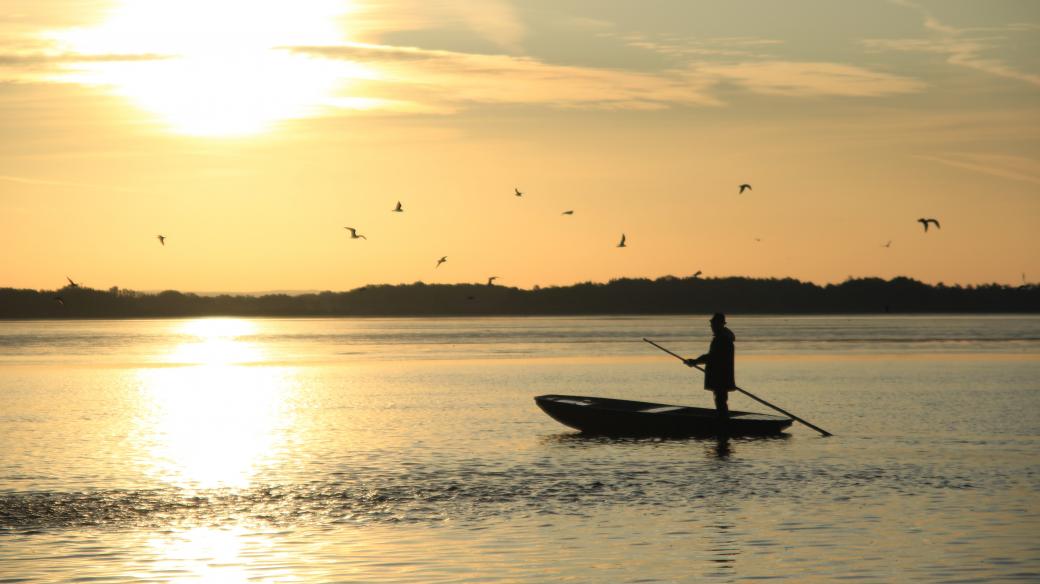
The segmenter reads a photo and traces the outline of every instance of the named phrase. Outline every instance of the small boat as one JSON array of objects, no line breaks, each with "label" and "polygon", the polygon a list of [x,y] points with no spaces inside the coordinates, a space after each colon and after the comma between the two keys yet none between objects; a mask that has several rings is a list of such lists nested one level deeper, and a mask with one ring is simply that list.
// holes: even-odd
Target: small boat
[{"label": "small boat", "polygon": [[792,424],[793,419],[767,414],[732,411],[727,419],[719,419],[714,408],[703,408],[604,398],[565,395],[542,395],[534,398],[539,407],[558,422],[587,434],[614,436],[653,436],[672,437],[726,435],[776,435]]}]

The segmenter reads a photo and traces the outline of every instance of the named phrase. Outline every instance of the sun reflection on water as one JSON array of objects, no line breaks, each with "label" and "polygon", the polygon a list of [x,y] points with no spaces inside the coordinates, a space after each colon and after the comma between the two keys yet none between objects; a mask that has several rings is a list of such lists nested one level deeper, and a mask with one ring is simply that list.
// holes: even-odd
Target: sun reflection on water
[{"label": "sun reflection on water", "polygon": [[257,329],[255,322],[239,319],[217,318],[190,320],[178,327],[177,333],[187,336],[190,340],[180,344],[166,355],[163,360],[170,365],[193,365],[222,366],[239,365],[260,362],[264,356],[258,346],[241,338],[255,333]]},{"label": "sun reflection on water", "polygon": [[194,336],[192,340],[174,347],[165,359],[168,363],[186,366],[141,369],[142,412],[138,426],[146,470],[164,482],[187,488],[246,487],[265,464],[275,459],[281,450],[290,416],[289,397],[294,385],[288,369],[251,365],[263,358],[263,352],[252,344],[237,337],[255,331],[256,325],[249,321],[234,319],[200,319],[186,322],[177,332]]},{"label": "sun reflection on water", "polygon": [[245,551],[245,538],[251,534],[243,528],[219,529],[198,527],[165,537],[148,540],[148,546],[152,553],[160,558],[152,569],[159,572],[179,574],[175,579],[196,582],[231,583],[254,581],[249,569]]}]

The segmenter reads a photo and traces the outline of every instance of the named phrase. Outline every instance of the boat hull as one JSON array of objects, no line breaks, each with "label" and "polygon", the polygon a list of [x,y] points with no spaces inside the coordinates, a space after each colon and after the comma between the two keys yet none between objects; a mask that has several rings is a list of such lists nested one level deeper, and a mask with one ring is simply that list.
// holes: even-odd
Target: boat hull
[{"label": "boat hull", "polygon": [[586,434],[616,436],[650,436],[677,437],[727,435],[777,435],[792,424],[792,419],[773,415],[734,411],[725,419],[719,418],[714,409],[691,407],[594,397],[550,394],[534,397],[536,404],[552,418],[565,425]]}]

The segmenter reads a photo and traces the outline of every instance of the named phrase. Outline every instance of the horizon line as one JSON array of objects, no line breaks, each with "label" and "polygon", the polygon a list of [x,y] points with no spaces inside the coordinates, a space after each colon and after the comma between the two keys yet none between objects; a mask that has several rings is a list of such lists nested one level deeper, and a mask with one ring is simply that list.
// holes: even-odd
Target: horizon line
[{"label": "horizon line", "polygon": [[[564,288],[587,284],[604,285],[623,280],[642,280],[653,282],[669,279],[682,280],[720,280],[735,279],[769,281],[793,280],[801,284],[809,284],[821,287],[844,284],[852,281],[875,280],[890,282],[901,279],[915,282],[931,287],[943,286],[948,287],[973,288],[992,286],[1015,288],[1038,285],[1032,282],[1023,282],[1019,284],[994,282],[964,283],[949,283],[941,281],[933,284],[906,275],[899,275],[886,278],[879,276],[849,276],[845,280],[821,283],[810,280],[804,280],[791,276],[776,277],[778,276],[759,277],[736,275],[714,276],[675,276],[670,274],[656,277],[644,277],[621,276],[604,281],[583,280],[565,284],[532,285],[528,287],[494,284],[492,287],[530,292],[548,288]],[[116,285],[97,288],[89,286],[80,286],[87,290],[108,291],[114,288],[144,294],[159,294],[165,292],[175,292],[207,297],[212,296],[231,295],[260,297],[272,295],[302,296],[307,294],[336,293],[347,293],[373,287],[392,287],[422,285],[429,286],[488,286],[484,281],[439,282],[433,283],[417,280],[412,282],[390,283],[369,283],[346,289],[335,290],[330,288],[254,290],[247,291],[181,290],[173,288],[140,290]],[[23,290],[31,290],[41,292],[55,292],[67,289],[69,285],[55,288],[20,288],[12,286],[0,286],[0,289]]]}]

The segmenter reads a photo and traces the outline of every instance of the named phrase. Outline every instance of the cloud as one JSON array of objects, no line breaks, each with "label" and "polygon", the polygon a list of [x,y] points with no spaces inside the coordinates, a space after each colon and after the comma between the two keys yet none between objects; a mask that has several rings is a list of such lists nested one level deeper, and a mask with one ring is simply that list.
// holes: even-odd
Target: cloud
[{"label": "cloud", "polygon": [[[995,45],[1007,41],[1006,34],[1013,32],[1035,32],[1038,26],[1028,23],[1014,23],[1003,27],[969,28],[961,29],[942,23],[921,6],[901,0],[892,0],[896,4],[910,8],[922,14],[924,28],[936,36],[926,39],[868,39],[862,42],[867,49],[909,52],[921,52],[945,55],[948,63],[969,68],[992,75],[1016,80],[1040,87],[1040,75],[1020,71],[998,58],[986,56],[986,53],[995,50]],[[969,36],[982,32],[990,33],[987,37]]]},{"label": "cloud", "polygon": [[682,58],[707,57],[727,57],[745,59],[769,59],[769,55],[759,52],[761,49],[784,44],[781,40],[752,37],[713,37],[701,39],[667,35],[655,35],[652,39],[640,33],[609,33],[601,33],[601,36],[619,39],[623,43],[631,47],[650,51],[666,56]]},{"label": "cloud", "polygon": [[504,48],[514,51],[519,51],[521,43],[526,33],[525,28],[519,19],[512,5],[500,0],[482,0],[476,3],[469,0],[459,0],[448,3],[453,10],[460,14],[471,29],[477,32],[486,39]]},{"label": "cloud", "polygon": [[373,66],[379,73],[362,88],[392,100],[417,103],[435,99],[442,109],[451,110],[464,103],[543,104],[565,107],[585,107],[619,109],[658,109],[675,106],[719,106],[725,103],[712,92],[722,83],[731,83],[759,94],[794,97],[819,96],[873,97],[920,91],[924,85],[915,80],[844,64],[811,62],[773,61],[722,64],[699,62],[661,71],[647,72],[550,64],[529,57],[477,54],[356,43],[334,46],[291,47],[291,51],[326,58],[350,60]]},{"label": "cloud", "polygon": [[373,62],[390,61],[426,61],[457,54],[445,51],[434,51],[415,48],[359,43],[348,43],[332,46],[305,46],[277,47],[291,52],[307,54],[326,58]]},{"label": "cloud", "polygon": [[387,33],[415,30],[430,30],[442,28],[460,27],[469,30],[477,36],[510,53],[520,53],[527,30],[512,4],[506,0],[481,0],[477,3],[470,0],[369,0],[355,6],[350,25],[355,38],[378,41]]},{"label": "cloud", "polygon": [[[289,55],[292,71],[313,70],[314,82],[329,90],[292,102],[300,116],[331,110],[349,111],[451,113],[477,104],[510,104],[566,108],[642,110],[726,105],[721,90],[736,88],[756,94],[789,98],[836,97],[874,98],[921,91],[925,85],[917,80],[845,63],[783,60],[767,54],[780,40],[738,36],[694,39],[673,35],[659,35],[650,39],[637,34],[620,35],[609,30],[600,33],[626,44],[669,55],[669,67],[652,70],[625,69],[552,63],[508,51],[517,50],[526,33],[510,4],[495,0],[476,10],[460,0],[436,0],[405,14],[406,22],[383,30],[463,24],[503,47],[500,54],[428,49],[390,44],[318,40],[314,46],[288,42],[283,46],[265,47],[262,55],[233,52],[226,62],[241,65],[242,75],[235,69],[221,70],[214,59],[205,58],[202,67],[181,57],[157,54],[168,50],[147,45],[125,47],[126,55],[105,45],[96,53],[29,50],[0,52],[0,79],[111,84],[147,104],[160,100],[165,107],[177,99],[194,107],[194,92],[155,90],[173,78],[163,70],[181,74],[180,88],[247,77],[259,87],[295,87],[266,64]],[[356,13],[369,26],[387,11],[375,10],[369,14]],[[597,21],[588,25],[602,31],[609,24]]]},{"label": "cloud", "polygon": [[729,64],[702,64],[695,67],[698,74],[734,83],[759,94],[798,97],[822,96],[875,97],[916,92],[923,89],[924,84],[914,79],[872,71],[858,66],[825,62],[766,61]]},{"label": "cloud", "polygon": [[95,62],[125,62],[161,60],[170,58],[169,56],[152,54],[94,54],[60,53],[56,54],[42,53],[15,53],[11,54],[0,54],[0,66],[32,66],[52,64],[65,64]]},{"label": "cloud", "polygon": [[792,61],[776,57],[768,51],[786,43],[777,39],[743,36],[692,38],[674,35],[655,35],[651,38],[639,33],[620,33],[608,32],[601,35],[619,39],[628,46],[651,51],[687,63],[695,76],[738,85],[752,92],[768,95],[795,97],[826,96],[874,97],[921,91],[924,87],[923,83],[914,79],[870,70],[856,65],[830,62]]},{"label": "cloud", "polygon": [[1040,168],[1040,161],[1014,156],[971,153],[946,153],[938,155],[918,155],[917,158],[997,177],[1040,185],[1040,173],[1036,170]]},{"label": "cloud", "polygon": [[129,189],[121,187],[115,187],[108,185],[103,185],[74,182],[60,181],[5,175],[0,175],[0,181],[10,182],[18,184],[42,186],[50,186],[81,189],[83,188],[100,189],[111,191],[130,192],[137,192],[133,189]]},{"label": "cloud", "polygon": [[693,77],[685,70],[676,70],[654,73],[550,64],[528,57],[464,53],[375,45],[352,44],[332,47],[292,47],[292,51],[330,58],[353,60],[374,65],[378,72],[371,81],[356,83],[387,98],[410,102],[434,101],[446,108],[465,103],[542,104],[570,107],[583,106],[628,109],[657,109],[676,104],[699,105],[720,105],[719,101],[706,92],[713,80]]}]

